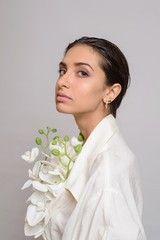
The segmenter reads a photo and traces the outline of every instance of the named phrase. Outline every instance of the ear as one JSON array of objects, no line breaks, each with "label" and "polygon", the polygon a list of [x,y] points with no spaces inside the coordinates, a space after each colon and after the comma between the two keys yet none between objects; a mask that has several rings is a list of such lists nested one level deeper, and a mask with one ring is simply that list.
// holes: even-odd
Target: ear
[{"label": "ear", "polygon": [[107,86],[106,89],[105,95],[103,99],[104,103],[105,103],[110,100],[111,102],[115,100],[116,98],[120,93],[122,88],[120,84],[118,83],[116,83],[111,86]]}]

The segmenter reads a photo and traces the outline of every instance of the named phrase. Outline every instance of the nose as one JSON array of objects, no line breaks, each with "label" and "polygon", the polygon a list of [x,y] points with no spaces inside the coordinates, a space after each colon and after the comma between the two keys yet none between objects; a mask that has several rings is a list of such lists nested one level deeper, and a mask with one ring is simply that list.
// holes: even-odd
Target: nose
[{"label": "nose", "polygon": [[70,86],[69,75],[68,77],[66,73],[65,75],[64,75],[60,77],[59,78],[57,81],[57,85],[61,88],[69,88]]}]

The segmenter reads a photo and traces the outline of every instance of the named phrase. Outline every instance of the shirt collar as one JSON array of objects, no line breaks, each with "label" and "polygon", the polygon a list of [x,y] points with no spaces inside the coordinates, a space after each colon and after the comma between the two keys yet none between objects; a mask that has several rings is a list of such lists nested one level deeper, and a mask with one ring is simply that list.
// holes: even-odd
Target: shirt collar
[{"label": "shirt collar", "polygon": [[76,160],[73,168],[66,183],[65,188],[70,191],[76,200],[77,201],[78,201],[86,184],[88,180],[89,173],[93,163],[96,157],[102,150],[104,146],[108,141],[114,133],[118,127],[117,126],[116,120],[111,114],[106,117],[102,119],[100,123],[96,126],[89,136],[83,147],[81,152],[78,156]]}]

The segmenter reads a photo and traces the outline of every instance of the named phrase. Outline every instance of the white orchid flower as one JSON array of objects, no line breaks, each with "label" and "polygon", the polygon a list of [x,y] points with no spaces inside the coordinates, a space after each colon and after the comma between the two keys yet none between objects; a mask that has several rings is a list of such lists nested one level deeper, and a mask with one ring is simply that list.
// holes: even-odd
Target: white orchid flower
[{"label": "white orchid flower", "polygon": [[[28,202],[32,203],[30,204],[35,206],[37,207],[33,209],[39,212],[42,211],[40,212],[45,212],[44,218],[45,222],[46,225],[46,221],[48,224],[49,219],[48,212],[48,208],[50,203],[54,198],[53,194],[51,194],[51,192],[47,191],[49,192],[44,193],[37,191],[35,191],[30,197],[27,201]],[[30,226],[30,222],[27,220],[29,224]],[[27,210],[30,211],[30,210],[31,209]],[[40,215],[39,215],[37,216],[42,216]],[[38,220],[41,221],[41,219]]]},{"label": "white orchid flower", "polygon": [[[54,197],[50,192],[44,193],[40,193],[42,192],[35,191],[27,201],[31,203],[28,207],[27,210],[26,218],[25,231],[27,235],[25,236],[31,236],[30,234],[34,232],[35,238],[37,237],[35,236],[40,236],[42,233],[41,229],[42,225],[44,229],[45,226],[44,225],[47,225],[51,217],[50,213],[49,212],[49,206]],[[43,223],[43,226],[42,224]]]},{"label": "white orchid flower", "polygon": [[29,151],[25,152],[25,154],[21,156],[21,158],[30,163],[30,162],[34,162],[36,159],[39,153],[39,149],[36,147],[34,148],[32,148],[31,152]]},{"label": "white orchid flower", "polygon": [[[32,204],[28,206],[27,211],[26,217],[25,230],[25,235],[28,236],[33,236],[36,238],[43,234],[45,227],[45,225],[47,225],[51,217],[49,210],[49,204],[47,204],[47,202],[40,202],[36,205],[38,206]],[[39,206],[42,205],[44,206],[43,209],[40,209]],[[35,195],[34,199],[36,197]],[[47,198],[46,199],[47,201]],[[51,204],[51,201],[50,202]]]},{"label": "white orchid flower", "polygon": [[[74,164],[77,154],[74,147],[81,143],[82,146],[82,142],[75,137],[70,140],[72,141],[65,140],[63,143],[54,141],[50,142],[49,147],[51,151],[55,149],[59,150],[60,154],[54,155],[52,153],[48,154],[45,150],[41,153],[45,156],[45,160],[36,160],[39,153],[38,148],[32,148],[31,152],[29,151],[25,152],[25,154],[21,156],[24,160],[31,163],[35,161],[32,171],[30,168],[28,171],[30,179],[23,184],[22,190],[32,186],[33,191],[32,195],[28,198],[27,202],[29,203],[27,210],[25,222],[25,236],[34,236],[34,238],[43,237],[45,236],[45,231],[46,227],[50,220],[52,215],[51,211],[51,205],[54,204],[56,197],[60,194],[61,190],[65,187],[65,183],[68,176]],[[52,142],[57,144],[54,145],[53,146]]]}]

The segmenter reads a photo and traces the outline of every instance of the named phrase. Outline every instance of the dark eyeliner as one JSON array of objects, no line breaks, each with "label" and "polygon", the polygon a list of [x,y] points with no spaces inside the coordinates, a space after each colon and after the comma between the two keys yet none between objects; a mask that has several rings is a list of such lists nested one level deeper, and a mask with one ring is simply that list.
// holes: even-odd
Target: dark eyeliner
[{"label": "dark eyeliner", "polygon": [[77,73],[80,73],[81,71],[82,75],[81,77],[86,77],[90,75],[86,72],[87,71],[82,70]]}]

